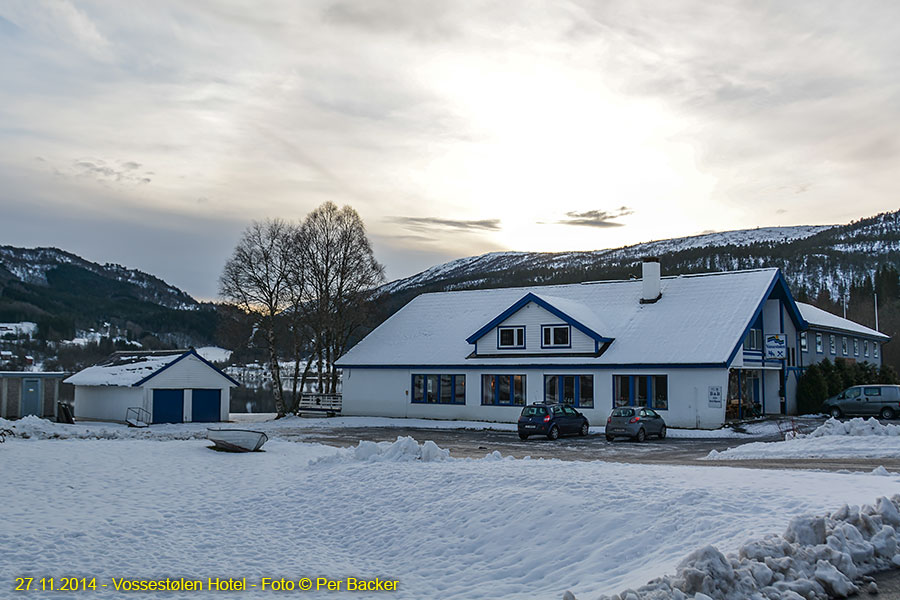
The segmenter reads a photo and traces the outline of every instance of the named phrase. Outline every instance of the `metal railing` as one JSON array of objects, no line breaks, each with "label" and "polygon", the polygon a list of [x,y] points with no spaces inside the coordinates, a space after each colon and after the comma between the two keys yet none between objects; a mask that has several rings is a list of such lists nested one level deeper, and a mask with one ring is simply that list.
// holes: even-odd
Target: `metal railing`
[{"label": "metal railing", "polygon": [[129,407],[126,411],[126,417],[125,419],[126,423],[139,427],[143,426],[147,426],[151,423],[152,417],[151,413],[142,407]]}]

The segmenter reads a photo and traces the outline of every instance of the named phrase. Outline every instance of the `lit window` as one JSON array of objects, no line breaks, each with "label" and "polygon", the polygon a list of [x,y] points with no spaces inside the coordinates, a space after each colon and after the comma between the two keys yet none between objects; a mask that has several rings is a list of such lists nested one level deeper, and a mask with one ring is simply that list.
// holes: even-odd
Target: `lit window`
[{"label": "lit window", "polygon": [[417,374],[412,376],[412,390],[411,401],[415,403],[436,404],[465,404],[465,375],[429,375]]},{"label": "lit window", "polygon": [[524,405],[526,397],[525,379],[526,375],[482,375],[482,404],[487,405]]},{"label": "lit window", "polygon": [[553,347],[570,347],[570,327],[567,325],[546,325],[542,327],[542,347],[548,348]]},{"label": "lit window", "polygon": [[514,327],[498,327],[498,348],[503,348],[507,349],[512,348],[525,348],[525,327],[521,326]]}]

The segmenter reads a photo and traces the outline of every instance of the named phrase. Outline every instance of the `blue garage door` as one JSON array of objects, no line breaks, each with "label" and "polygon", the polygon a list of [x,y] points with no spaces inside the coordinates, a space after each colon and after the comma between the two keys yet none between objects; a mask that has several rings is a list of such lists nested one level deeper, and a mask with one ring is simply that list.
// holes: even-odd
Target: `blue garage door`
[{"label": "blue garage door", "polygon": [[194,389],[192,392],[192,422],[216,422],[220,421],[220,414],[221,400],[220,398],[221,390],[217,389]]},{"label": "blue garage door", "polygon": [[184,390],[155,389],[153,392],[153,408],[152,423],[179,423],[183,422],[184,406]]}]

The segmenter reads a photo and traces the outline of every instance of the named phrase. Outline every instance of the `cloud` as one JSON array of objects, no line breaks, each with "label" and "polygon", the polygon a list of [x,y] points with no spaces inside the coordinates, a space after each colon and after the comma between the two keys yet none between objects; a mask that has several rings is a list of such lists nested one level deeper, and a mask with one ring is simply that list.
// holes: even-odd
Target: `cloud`
[{"label": "cloud", "polygon": [[426,232],[438,230],[449,231],[468,231],[466,232],[499,231],[501,228],[501,221],[497,219],[469,220],[457,220],[433,217],[388,217],[387,221],[399,224],[410,231]]},{"label": "cloud", "polygon": [[612,211],[593,210],[582,212],[571,211],[566,213],[567,218],[553,222],[553,224],[595,227],[601,228],[618,227],[624,226],[624,224],[615,221],[619,218],[633,214],[634,210],[624,206]]},{"label": "cloud", "polygon": [[146,184],[151,182],[150,173],[141,171],[141,164],[133,161],[110,161],[94,158],[84,158],[73,161],[70,170],[56,172],[64,176],[83,177],[94,179],[102,183],[135,184]]}]

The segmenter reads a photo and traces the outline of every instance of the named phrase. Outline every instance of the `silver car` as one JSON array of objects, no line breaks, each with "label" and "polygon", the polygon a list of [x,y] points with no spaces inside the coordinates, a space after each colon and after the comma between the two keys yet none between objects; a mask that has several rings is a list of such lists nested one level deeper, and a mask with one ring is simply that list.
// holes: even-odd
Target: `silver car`
[{"label": "silver car", "polygon": [[639,442],[643,442],[648,435],[655,435],[662,439],[666,437],[666,425],[662,417],[652,409],[644,407],[620,407],[614,409],[608,418],[605,431],[607,441],[611,441],[616,437],[629,437]]},{"label": "silver car", "polygon": [[883,419],[892,419],[900,413],[900,385],[860,385],[851,387],[824,402],[822,409],[836,419],[846,415],[873,416],[879,416]]}]

